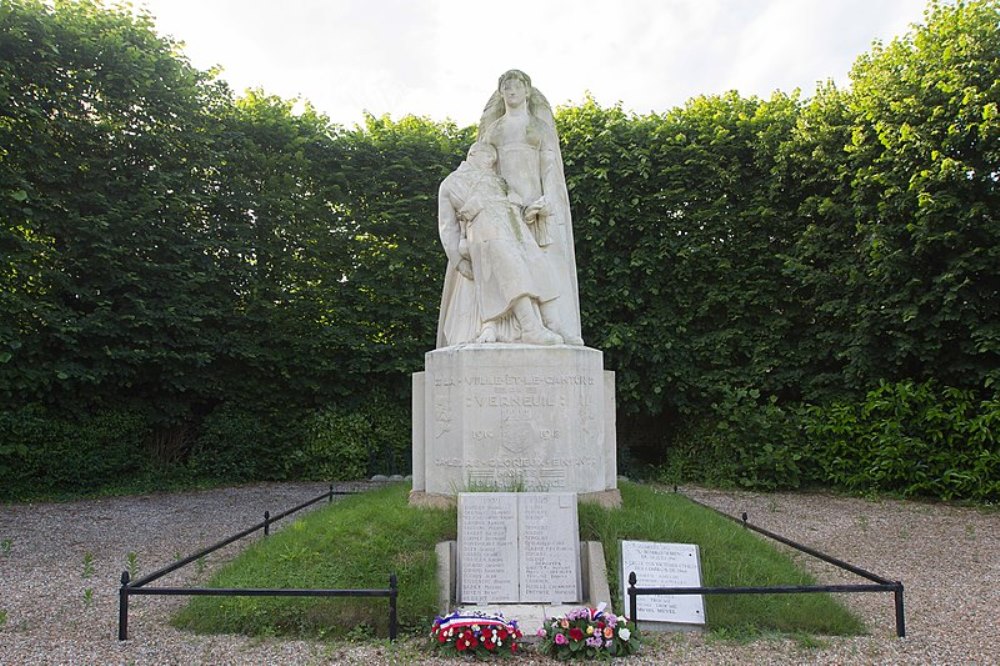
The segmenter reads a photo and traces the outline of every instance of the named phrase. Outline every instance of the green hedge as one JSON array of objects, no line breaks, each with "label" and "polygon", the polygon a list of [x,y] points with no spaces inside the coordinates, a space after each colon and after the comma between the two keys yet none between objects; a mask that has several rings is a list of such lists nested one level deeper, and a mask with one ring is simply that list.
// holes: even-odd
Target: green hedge
[{"label": "green hedge", "polygon": [[800,414],[796,409],[780,406],[773,396],[763,399],[755,389],[738,388],[725,390],[717,401],[712,403],[709,417],[688,417],[678,429],[672,445],[667,449],[667,461],[660,473],[662,479],[670,482],[693,481],[718,485],[770,490],[796,488],[819,481],[816,476],[815,453],[802,435]]},{"label": "green hedge", "polygon": [[[410,413],[397,409],[384,394],[376,392],[356,404],[315,409],[296,408],[274,409],[225,403],[200,420],[192,419],[181,427],[154,427],[144,413],[124,408],[70,415],[37,405],[0,412],[0,501],[128,489],[137,491],[210,482],[242,482],[291,479],[344,480],[367,478],[375,474],[408,474],[410,463]],[[155,444],[174,435],[169,457],[164,457]]]},{"label": "green hedge", "polygon": [[150,430],[143,415],[124,409],[109,410],[81,417],[65,417],[53,416],[37,405],[14,411],[0,411],[0,495],[0,499],[8,500],[38,495],[94,491],[123,476],[140,472],[145,464],[144,458],[136,453]]},{"label": "green hedge", "polygon": [[763,399],[754,391],[732,390],[712,406],[713,416],[691,422],[680,429],[659,476],[668,482],[691,481],[769,490],[821,485],[857,492],[885,492],[907,497],[993,501],[1000,499],[1000,444],[996,435],[1000,417],[1000,398],[978,399],[974,392],[938,386],[933,382],[884,382],[867,393],[863,401],[843,401],[822,405],[779,406],[774,398]]},{"label": "green hedge", "polygon": [[216,409],[205,418],[201,425],[186,464],[189,471],[195,477],[234,482],[261,480],[279,480],[287,478],[288,460],[296,449],[303,445],[308,411],[300,409],[270,410],[248,408],[241,405],[227,404]]},{"label": "green hedge", "polygon": [[393,404],[384,394],[376,393],[365,402],[352,409],[341,407],[329,407],[316,411],[307,422],[305,444],[291,454],[289,461],[289,472],[292,477],[325,480],[341,480],[362,478],[375,474],[405,474],[410,468],[410,415]]},{"label": "green hedge", "polygon": [[997,439],[997,427],[1000,422],[1000,399],[977,400],[973,392],[937,386],[932,382],[917,384],[907,381],[883,384],[867,394],[864,403],[838,403],[825,407],[807,406],[803,411],[803,429],[815,452],[823,471],[823,480],[852,491],[877,491],[949,499],[1000,500],[1000,446]]},{"label": "green hedge", "polygon": [[[179,54],[180,45],[156,34],[153,18],[95,0],[53,3],[13,0],[0,16],[0,393],[7,437],[0,444],[0,487],[47,491],[119,478],[140,464],[150,471],[231,481],[406,471],[410,376],[433,345],[445,258],[434,230],[437,185],[462,159],[476,129],[424,118],[373,118],[347,130],[312,109],[257,91],[240,98]],[[572,208],[584,337],[615,371],[623,470],[658,462],[670,447],[671,474],[763,488],[825,483],[937,496],[988,497],[996,465],[990,407],[934,389],[931,404],[903,394],[907,380],[988,392],[1000,385],[1000,224],[1000,122],[1000,0],[929,4],[924,24],[858,58],[848,87],[820,86],[811,98],[778,92],[766,99],[730,93],[695,97],[680,107],[639,116],[589,100],[555,112]],[[882,379],[892,383],[904,418],[863,396]]]}]

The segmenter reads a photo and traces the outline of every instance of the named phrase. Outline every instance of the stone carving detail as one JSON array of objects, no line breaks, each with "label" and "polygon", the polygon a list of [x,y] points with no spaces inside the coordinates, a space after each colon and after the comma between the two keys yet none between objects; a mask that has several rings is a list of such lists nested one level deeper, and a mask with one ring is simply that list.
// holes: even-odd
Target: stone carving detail
[{"label": "stone carving detail", "polygon": [[439,437],[451,431],[452,419],[452,413],[449,395],[445,392],[435,392],[434,397],[434,427],[435,437]]},{"label": "stone carving detail", "polygon": [[438,328],[437,348],[469,343],[516,342],[543,345],[565,344],[582,345],[572,225],[561,154],[550,105],[522,71],[510,70],[500,77],[498,88],[486,105],[479,127],[478,141],[470,149],[467,160],[442,182],[439,192],[439,232],[448,260]]},{"label": "stone carving detail", "polygon": [[614,430],[614,404],[607,394],[613,391],[613,378],[603,370],[602,352],[587,347],[563,345],[544,347],[521,344],[479,344],[438,349],[428,353],[416,410],[424,410],[421,425],[414,429],[413,470],[423,470],[426,476],[414,480],[415,491],[446,494],[468,487],[521,488],[534,491],[604,492],[615,487]]}]

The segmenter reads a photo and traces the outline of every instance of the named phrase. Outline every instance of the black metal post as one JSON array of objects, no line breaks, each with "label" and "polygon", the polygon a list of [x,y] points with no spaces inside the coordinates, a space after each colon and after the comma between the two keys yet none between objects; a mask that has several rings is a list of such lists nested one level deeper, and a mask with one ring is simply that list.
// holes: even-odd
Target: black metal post
[{"label": "black metal post", "polygon": [[[263,529],[266,536],[270,530],[270,524],[297,512],[326,498],[331,502],[333,495],[350,495],[357,491],[335,491],[331,483],[329,491],[274,516],[265,510],[263,522],[252,526],[215,544],[133,581],[127,571],[122,573],[119,595],[119,640],[127,640],[129,595],[240,596],[348,596],[355,597],[390,596],[388,590],[297,590],[193,588],[148,588],[144,586],[211,553]],[[393,638],[396,632],[396,591],[392,598]]]},{"label": "black metal post", "polygon": [[744,527],[750,529],[779,542],[845,570],[879,584],[893,586],[894,582],[811,548],[786,538],[773,532],[749,523],[746,512],[742,513],[741,520],[715,508],[688,497],[688,500],[713,512],[727,519],[742,523]]},{"label": "black metal post", "polygon": [[[158,570],[132,582],[130,587],[133,591],[211,553],[237,541],[263,528],[265,523],[258,523],[228,538]],[[323,493],[312,499],[270,518],[271,524],[280,520],[328,497],[328,493]],[[333,491],[337,495],[345,495],[354,494],[354,491]]]},{"label": "black metal post", "polygon": [[398,582],[396,574],[392,573],[389,578],[389,624],[388,629],[390,641],[395,641],[397,634],[397,608]]},{"label": "black metal post", "polygon": [[630,572],[628,582],[629,580],[628,596],[629,594],[629,618],[632,622],[637,623],[637,603],[636,584],[637,580],[635,572]]},{"label": "black metal post", "polygon": [[894,594],[896,622],[896,631],[897,637],[902,638],[906,636],[904,609],[904,601],[903,597],[904,589],[903,585],[901,581],[896,581],[895,585]]},{"label": "black metal post", "polygon": [[128,608],[129,586],[130,576],[127,570],[122,572],[121,581],[121,586],[119,592],[119,617],[118,640],[123,641],[127,640],[128,624]]}]

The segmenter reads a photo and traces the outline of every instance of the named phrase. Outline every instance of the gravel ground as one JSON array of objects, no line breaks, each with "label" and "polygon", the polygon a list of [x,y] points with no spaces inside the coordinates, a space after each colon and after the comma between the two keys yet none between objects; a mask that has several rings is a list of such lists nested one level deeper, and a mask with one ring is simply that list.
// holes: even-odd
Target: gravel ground
[{"label": "gravel ground", "polygon": [[[226,636],[198,636],[171,628],[167,619],[186,599],[179,597],[132,597],[129,641],[117,642],[117,581],[131,559],[140,576],[261,520],[264,511],[279,512],[326,491],[325,484],[275,484],[62,503],[19,504],[0,506],[0,664],[456,664],[455,659],[426,659],[419,643],[408,639],[391,646],[333,644]],[[747,511],[751,522],[906,585],[907,639],[895,639],[892,594],[851,594],[842,599],[866,621],[871,635],[854,638],[774,638],[745,643],[718,640],[702,635],[669,635],[648,640],[641,655],[624,662],[634,664],[694,663],[701,664],[996,664],[1000,658],[1000,513],[952,506],[807,494],[764,494],[681,488],[689,496],[734,515]],[[247,544],[246,540],[210,555],[205,566],[190,565],[160,581],[161,585],[198,583]],[[863,582],[804,555],[798,559],[824,582]],[[517,663],[555,663],[527,652]]]}]

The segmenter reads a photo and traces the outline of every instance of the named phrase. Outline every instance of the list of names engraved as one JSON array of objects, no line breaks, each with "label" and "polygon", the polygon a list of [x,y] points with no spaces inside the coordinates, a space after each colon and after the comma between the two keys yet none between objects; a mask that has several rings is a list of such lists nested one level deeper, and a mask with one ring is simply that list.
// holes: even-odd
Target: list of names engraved
[{"label": "list of names engraved", "polygon": [[519,527],[521,598],[525,602],[570,603],[579,601],[579,542],[575,494],[566,493],[536,494],[532,493],[520,496]]},{"label": "list of names engraved", "polygon": [[508,602],[578,602],[580,597],[579,540],[576,495],[572,493],[460,493],[458,500],[458,586],[458,602],[479,604]]},{"label": "list of names engraved", "polygon": [[459,590],[459,602],[480,604],[518,601],[517,518],[517,497],[511,493],[461,493],[458,500]]}]

